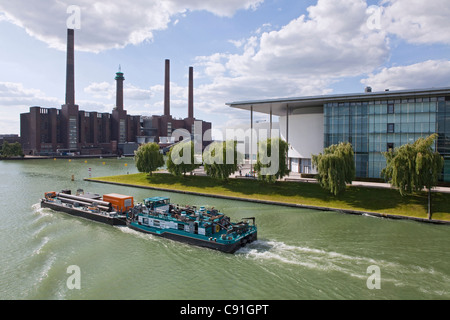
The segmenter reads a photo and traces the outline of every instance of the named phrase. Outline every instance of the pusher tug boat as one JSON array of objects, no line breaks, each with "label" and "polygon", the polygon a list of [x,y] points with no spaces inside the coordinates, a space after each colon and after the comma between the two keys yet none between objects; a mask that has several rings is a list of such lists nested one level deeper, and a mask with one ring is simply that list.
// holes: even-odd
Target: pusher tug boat
[{"label": "pusher tug boat", "polygon": [[79,189],[75,195],[71,195],[71,190],[64,190],[60,192],[46,192],[44,197],[41,201],[41,207],[64,212],[71,215],[115,226],[126,226],[134,230],[202,247],[213,249],[227,253],[233,253],[247,244],[257,240],[257,230],[254,217],[241,219],[244,221],[235,223],[230,221],[230,218],[214,208],[208,209],[202,206],[198,208],[194,206],[181,207],[170,203],[170,199],[166,197],[156,197],[144,199],[143,203],[134,204],[133,197],[114,193],[101,196],[99,194],[87,193]]},{"label": "pusher tug boat", "polygon": [[[247,244],[257,240],[257,228],[255,224],[255,218],[244,218],[242,222],[234,223],[230,222],[230,218],[221,213],[213,208],[208,210],[204,207],[181,207],[171,204],[169,198],[165,197],[155,197],[145,199],[143,204],[138,204],[128,212],[127,223],[128,227],[134,230],[198,246],[217,250],[227,253],[233,253]],[[248,220],[253,220],[251,225]]]},{"label": "pusher tug boat", "polygon": [[102,197],[99,194],[85,193],[80,188],[75,195],[71,195],[71,190],[64,190],[60,192],[46,192],[44,197],[41,201],[41,207],[64,212],[71,215],[111,225],[126,225],[126,212],[133,207],[133,197],[117,194],[107,194]]}]

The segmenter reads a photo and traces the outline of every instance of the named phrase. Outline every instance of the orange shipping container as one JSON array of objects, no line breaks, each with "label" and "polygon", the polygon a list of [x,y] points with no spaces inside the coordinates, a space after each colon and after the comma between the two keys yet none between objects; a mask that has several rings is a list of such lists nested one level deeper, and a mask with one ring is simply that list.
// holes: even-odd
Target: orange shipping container
[{"label": "orange shipping container", "polygon": [[133,197],[119,194],[105,194],[107,195],[103,195],[103,201],[108,202],[110,202],[113,208],[118,212],[123,213],[127,211],[132,208],[133,208],[134,204]]}]

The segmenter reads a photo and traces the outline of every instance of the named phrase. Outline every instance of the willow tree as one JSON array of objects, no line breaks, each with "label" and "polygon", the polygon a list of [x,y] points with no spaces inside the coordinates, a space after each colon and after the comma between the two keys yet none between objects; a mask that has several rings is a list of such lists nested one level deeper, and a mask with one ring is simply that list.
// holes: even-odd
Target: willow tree
[{"label": "willow tree", "polygon": [[255,170],[258,176],[258,180],[260,180],[272,183],[280,179],[289,174],[289,169],[287,163],[287,157],[289,146],[287,142],[279,138],[272,138],[258,143],[257,161],[255,166]]},{"label": "willow tree", "polygon": [[243,157],[242,154],[237,151],[237,142],[232,140],[228,141],[220,142],[215,142],[211,144],[204,150],[203,155],[203,161],[205,170],[208,176],[219,179],[223,180],[227,180],[229,176],[238,170],[238,166],[242,161]]},{"label": "willow tree", "polygon": [[172,174],[176,176],[186,175],[186,173],[191,172],[201,165],[196,163],[194,148],[194,141],[188,141],[186,142],[182,142],[177,144],[170,149],[166,162],[167,170]]},{"label": "willow tree", "polygon": [[423,190],[424,188],[428,189],[428,219],[431,219],[431,189],[436,186],[444,165],[444,158],[437,152],[433,151],[433,146],[438,136],[436,133],[426,138],[420,138],[413,143],[403,145],[395,150],[384,153],[388,165],[382,171],[382,176],[389,181],[391,185],[397,188],[402,196]]},{"label": "willow tree", "polygon": [[139,172],[143,172],[152,175],[152,172],[163,166],[164,166],[164,161],[163,156],[160,151],[159,145],[155,143],[149,143],[143,145],[139,147],[137,151],[135,151],[135,159],[136,167]]},{"label": "willow tree", "polygon": [[316,167],[318,172],[317,179],[321,186],[321,187],[335,195],[337,195],[346,190],[347,184],[351,184],[355,176],[355,170],[354,153],[351,143],[341,143],[337,145],[332,145],[324,150],[324,152],[317,155],[313,155],[312,160],[314,167]]}]

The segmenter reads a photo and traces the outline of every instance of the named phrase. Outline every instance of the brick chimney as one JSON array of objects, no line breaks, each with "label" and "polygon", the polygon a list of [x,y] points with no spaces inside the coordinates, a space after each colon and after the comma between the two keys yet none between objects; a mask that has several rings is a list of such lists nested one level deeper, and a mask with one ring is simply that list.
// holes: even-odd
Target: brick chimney
[{"label": "brick chimney", "polygon": [[188,102],[188,118],[192,119],[193,117],[194,119],[194,85],[193,80],[194,82],[193,75],[193,67],[190,67],[189,70],[189,77]]},{"label": "brick chimney", "polygon": [[75,105],[75,91],[74,68],[74,64],[75,60],[74,53],[74,29],[68,29],[67,44],[67,51],[66,74],[66,96],[65,105]]},{"label": "brick chimney", "polygon": [[166,116],[170,116],[170,60],[166,59],[165,62],[165,83],[164,106],[164,115]]}]

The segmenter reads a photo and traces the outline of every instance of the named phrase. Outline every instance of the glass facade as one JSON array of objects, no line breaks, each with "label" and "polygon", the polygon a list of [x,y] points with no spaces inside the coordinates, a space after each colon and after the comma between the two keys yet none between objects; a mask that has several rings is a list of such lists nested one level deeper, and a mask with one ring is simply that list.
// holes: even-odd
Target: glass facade
[{"label": "glass facade", "polygon": [[450,181],[450,97],[425,97],[416,98],[389,100],[376,100],[356,102],[333,102],[324,104],[324,147],[343,142],[352,142],[355,154],[356,176],[362,178],[380,178],[381,170],[387,165],[382,153],[405,144],[414,142],[421,137],[426,137],[437,132],[440,136],[437,144],[438,150],[446,160],[444,181]]},{"label": "glass facade", "polygon": [[443,156],[445,160],[444,173],[444,182],[450,182],[450,97],[440,98],[438,100],[437,125],[437,133],[439,134],[437,148],[438,146],[438,152]]},{"label": "glass facade", "polygon": [[356,174],[359,177],[367,177],[369,170],[368,164],[369,158],[369,145],[368,132],[369,118],[368,114],[369,106],[368,102],[349,102],[337,103],[333,103],[325,104],[324,109],[324,139],[325,147],[342,142],[348,142],[352,143],[355,152]]}]

